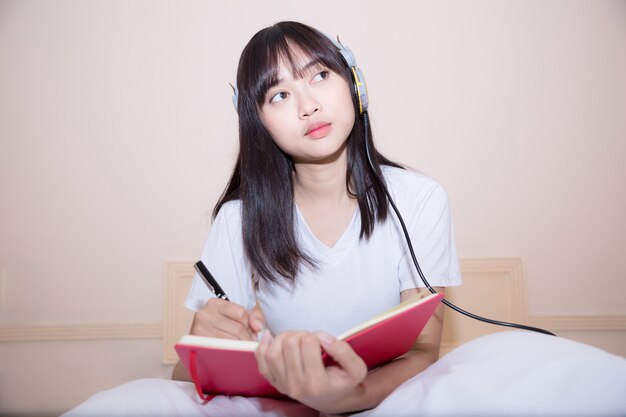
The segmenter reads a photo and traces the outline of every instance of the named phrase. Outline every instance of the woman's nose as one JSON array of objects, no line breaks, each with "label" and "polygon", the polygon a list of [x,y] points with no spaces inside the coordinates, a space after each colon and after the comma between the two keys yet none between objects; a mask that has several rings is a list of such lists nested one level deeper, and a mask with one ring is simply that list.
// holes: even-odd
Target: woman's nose
[{"label": "woman's nose", "polygon": [[319,102],[313,95],[309,94],[302,94],[300,98],[300,105],[299,114],[301,119],[309,117],[320,110],[321,110],[321,106]]}]

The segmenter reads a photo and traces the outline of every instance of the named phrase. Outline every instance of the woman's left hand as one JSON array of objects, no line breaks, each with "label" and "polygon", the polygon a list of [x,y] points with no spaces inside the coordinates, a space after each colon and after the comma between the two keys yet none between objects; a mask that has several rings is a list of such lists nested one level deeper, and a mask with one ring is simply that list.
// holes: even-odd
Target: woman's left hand
[{"label": "woman's left hand", "polygon": [[[326,333],[292,332],[284,332],[273,338],[267,333],[259,345],[255,353],[260,373],[269,380],[278,391],[315,409],[328,412],[336,412],[339,401],[347,394],[357,389],[367,374],[367,367],[363,361],[347,343]],[[335,360],[336,364],[326,367],[322,360],[321,347]]]}]

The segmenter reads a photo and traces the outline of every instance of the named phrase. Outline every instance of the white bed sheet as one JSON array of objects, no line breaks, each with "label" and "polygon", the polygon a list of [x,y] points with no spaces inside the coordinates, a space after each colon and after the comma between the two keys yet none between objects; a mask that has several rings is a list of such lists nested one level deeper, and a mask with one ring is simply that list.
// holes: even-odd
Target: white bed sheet
[{"label": "white bed sheet", "polygon": [[[355,415],[361,417],[422,416],[626,416],[626,359],[587,345],[561,338],[520,331],[506,331],[481,337],[454,350],[423,372],[402,385],[376,408]],[[199,400],[192,384],[158,379],[142,379],[94,395],[84,403],[63,415],[63,417],[132,416],[315,416],[319,414],[296,403],[268,399],[218,396],[205,405]]]},{"label": "white bed sheet", "polygon": [[593,347],[562,338],[521,331],[506,331],[481,337],[462,346],[451,352],[422,373],[403,384],[374,410],[360,413],[359,416],[587,416],[626,416],[626,359]]}]

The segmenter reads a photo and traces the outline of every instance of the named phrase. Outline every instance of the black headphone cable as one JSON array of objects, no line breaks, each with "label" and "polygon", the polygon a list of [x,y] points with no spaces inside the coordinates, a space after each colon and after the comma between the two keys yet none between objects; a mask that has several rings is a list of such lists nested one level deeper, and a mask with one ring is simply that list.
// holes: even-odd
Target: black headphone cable
[{"label": "black headphone cable", "polygon": [[[430,292],[434,294],[438,292],[428,283],[420,267],[414,251],[410,237],[403,219],[393,199],[388,190],[384,179],[380,177],[374,166],[371,156],[369,146],[369,117],[367,111],[362,113],[363,126],[365,133],[365,149],[369,165],[374,174],[382,186],[389,202],[399,221],[403,231],[413,263],[421,279]],[[543,329],[525,325],[507,322],[482,317],[464,310],[455,305],[444,298],[442,303],[461,314],[476,320],[491,324],[542,333],[547,335],[556,336],[555,334]]]}]

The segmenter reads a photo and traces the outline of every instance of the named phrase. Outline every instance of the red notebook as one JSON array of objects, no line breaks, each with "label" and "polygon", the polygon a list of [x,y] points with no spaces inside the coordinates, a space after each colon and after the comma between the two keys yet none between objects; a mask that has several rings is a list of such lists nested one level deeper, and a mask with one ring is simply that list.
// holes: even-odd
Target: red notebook
[{"label": "red notebook", "polygon": [[[258,372],[254,352],[259,342],[213,338],[190,335],[186,335],[174,346],[183,364],[189,372],[201,397],[205,398],[203,393],[233,395],[278,397],[283,396]],[[347,341],[359,356],[363,359],[370,369],[390,361],[407,352],[411,347],[434,312],[442,298],[443,294],[433,294],[422,298],[414,297],[343,333],[338,338]],[[332,359],[324,354],[324,362],[328,365],[333,363]]]}]

